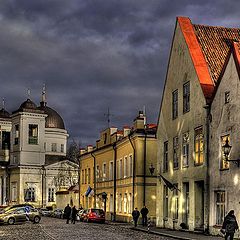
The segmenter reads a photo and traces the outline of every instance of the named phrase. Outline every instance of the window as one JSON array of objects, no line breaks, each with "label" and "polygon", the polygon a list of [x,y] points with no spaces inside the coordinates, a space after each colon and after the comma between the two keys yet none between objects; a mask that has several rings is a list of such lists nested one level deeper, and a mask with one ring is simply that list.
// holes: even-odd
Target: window
[{"label": "window", "polygon": [[218,225],[222,225],[223,223],[225,212],[225,191],[219,191],[215,193],[216,195],[216,224]]},{"label": "window", "polygon": [[13,156],[13,164],[18,164],[18,160],[17,156]]},{"label": "window", "polygon": [[164,142],[164,149],[163,164],[163,171],[166,172],[168,171],[168,141]]},{"label": "window", "polygon": [[178,184],[174,184],[175,187],[173,191],[173,204],[174,210],[173,215],[173,219],[178,219],[179,206],[178,191]]},{"label": "window", "polygon": [[88,184],[90,184],[91,178],[91,170],[92,169],[88,168]]},{"label": "window", "polygon": [[55,192],[54,188],[48,188],[48,202],[54,202],[54,196]]},{"label": "window", "polygon": [[84,183],[87,184],[87,169],[85,169],[85,173],[84,176],[85,174]]},{"label": "window", "polygon": [[122,211],[122,194],[119,194],[118,205],[118,209],[121,214]]},{"label": "window", "polygon": [[4,131],[2,131],[2,149],[5,150],[9,150],[10,148],[10,132]]},{"label": "window", "polygon": [[84,184],[84,170],[82,170],[82,184]]},{"label": "window", "polygon": [[182,165],[183,167],[187,167],[189,164],[189,132],[187,132],[183,134],[182,141]]},{"label": "window", "polygon": [[33,187],[29,187],[29,188],[25,190],[25,191],[24,197],[25,195],[24,199],[25,197],[25,202],[35,202],[35,188]]},{"label": "window", "polygon": [[61,151],[63,154],[64,150],[64,144],[61,144]]},{"label": "window", "polygon": [[108,143],[107,142],[107,133],[104,133],[104,144]]},{"label": "window", "polygon": [[114,173],[113,162],[110,162],[109,169],[109,180],[113,180]]},{"label": "window", "polygon": [[204,146],[203,131],[202,127],[200,127],[195,129],[195,137],[194,142],[195,142],[194,146],[195,154],[195,165],[202,165],[204,161]]},{"label": "window", "polygon": [[38,144],[38,125],[33,124],[29,124],[29,129],[28,142],[29,144],[36,145]]},{"label": "window", "polygon": [[230,102],[230,91],[226,91],[228,92],[225,92],[225,104]]},{"label": "window", "polygon": [[51,148],[52,152],[56,152],[57,150],[57,143],[52,143],[52,144]]},{"label": "window", "polygon": [[128,213],[131,214],[133,210],[132,209],[132,195],[133,194],[129,193],[129,200],[128,201],[129,205],[128,209]]},{"label": "window", "polygon": [[178,90],[175,90],[172,94],[172,118],[175,119],[178,117]]},{"label": "window", "polygon": [[183,113],[189,112],[190,110],[190,82],[188,82],[184,84],[183,87]]},{"label": "window", "polygon": [[46,142],[44,142],[44,149],[46,152]]},{"label": "window", "polygon": [[101,177],[106,178],[106,163],[103,163],[103,167],[102,172],[103,170],[103,176]]},{"label": "window", "polygon": [[96,179],[98,180],[100,176],[100,169],[98,164],[96,167]]},{"label": "window", "polygon": [[16,202],[17,200],[17,184],[18,183],[14,182],[12,184],[12,197],[11,195],[12,202]]},{"label": "window", "polygon": [[131,154],[129,157],[129,176],[133,176],[133,158]]},{"label": "window", "polygon": [[164,199],[163,206],[164,204],[163,209],[163,216],[164,218],[168,218],[168,188],[165,184],[164,186],[164,190],[163,188],[164,193],[163,194],[164,198],[163,201]]},{"label": "window", "polygon": [[128,211],[128,204],[127,197],[127,193],[125,193],[124,196],[124,213],[127,213]]},{"label": "window", "polygon": [[114,211],[113,206],[114,208],[113,199],[113,194],[110,194],[109,208],[110,212],[113,212]]},{"label": "window", "polygon": [[128,177],[128,171],[126,170],[128,170],[127,166],[128,162],[128,158],[126,156],[124,159],[124,178]]},{"label": "window", "polygon": [[120,159],[119,162],[119,176],[118,176],[120,180],[122,177],[122,159]]},{"label": "window", "polygon": [[179,156],[178,151],[178,137],[174,137],[173,140],[173,168],[176,169],[179,167],[179,163],[178,158],[179,158],[178,154]]},{"label": "window", "polygon": [[221,170],[225,170],[229,169],[229,163],[230,162],[226,161],[226,158],[222,149],[222,147],[226,142],[227,138],[229,142],[230,145],[230,135],[224,135],[226,136],[222,136],[221,139],[221,153],[220,168]]},{"label": "window", "polygon": [[15,129],[14,136],[15,134],[14,139],[14,145],[20,144],[19,143],[19,125],[15,125]]}]

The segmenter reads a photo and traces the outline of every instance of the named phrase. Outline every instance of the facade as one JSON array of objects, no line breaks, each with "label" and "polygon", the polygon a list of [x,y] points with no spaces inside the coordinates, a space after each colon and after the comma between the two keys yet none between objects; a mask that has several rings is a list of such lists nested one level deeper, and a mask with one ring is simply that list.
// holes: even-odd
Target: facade
[{"label": "facade", "polygon": [[[0,125],[1,129],[0,148],[0,163],[1,167],[0,174],[0,205],[16,204],[20,203],[29,202],[36,206],[51,206],[56,204],[55,192],[59,190],[60,186],[58,182],[59,173],[64,168],[71,167],[77,173],[78,167],[65,160],[66,150],[66,146],[68,134],[65,128],[64,123],[60,115],[54,110],[46,105],[45,94],[43,90],[41,106],[38,106],[28,98],[25,102],[23,102],[17,110],[10,115],[3,107],[0,112]],[[69,188],[70,184],[62,181],[62,186],[67,185],[66,187]],[[79,180],[77,178],[75,184]]]},{"label": "facade", "polygon": [[239,71],[239,44],[235,42],[240,40],[239,29],[207,26],[192,24],[189,18],[183,17],[178,17],[176,23],[162,100],[159,116],[157,133],[158,145],[158,167],[160,175],[170,182],[162,181],[157,186],[157,226],[179,229],[183,228],[193,230],[211,231],[209,233],[218,233],[224,217],[230,209],[239,210],[237,193],[238,185],[237,162],[229,163],[222,152],[222,146],[228,139],[233,146],[230,158],[239,159],[238,149],[238,118],[237,109],[238,105]]},{"label": "facade", "polygon": [[151,176],[149,169],[151,164],[156,165],[156,140],[155,136],[156,130],[156,125],[152,124],[145,124],[146,118],[144,114],[140,112],[138,117],[134,120],[134,124],[133,128],[125,127],[120,131],[113,127],[102,131],[100,138],[96,143],[96,147],[89,146],[86,150],[81,150],[80,170],[81,174],[80,185],[81,204],[85,208],[94,207],[106,209],[106,215],[108,219],[120,221],[129,221],[132,219],[131,214],[135,206],[141,209],[144,204],[149,208],[149,216],[155,221],[156,203],[156,177]]}]

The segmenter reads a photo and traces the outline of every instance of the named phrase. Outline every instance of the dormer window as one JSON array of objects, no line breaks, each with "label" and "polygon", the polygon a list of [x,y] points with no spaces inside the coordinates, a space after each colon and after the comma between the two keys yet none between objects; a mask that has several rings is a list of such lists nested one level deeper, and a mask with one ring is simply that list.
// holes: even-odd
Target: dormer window
[{"label": "dormer window", "polygon": [[230,91],[226,91],[228,92],[225,92],[225,104],[230,102]]}]

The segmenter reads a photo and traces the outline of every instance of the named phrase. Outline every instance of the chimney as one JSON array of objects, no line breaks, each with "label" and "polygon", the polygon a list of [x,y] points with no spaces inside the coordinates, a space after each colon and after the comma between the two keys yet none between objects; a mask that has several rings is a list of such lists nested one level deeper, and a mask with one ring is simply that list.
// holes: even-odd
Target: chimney
[{"label": "chimney", "polygon": [[134,130],[139,129],[144,129],[146,124],[146,117],[143,112],[144,111],[139,111],[139,115],[134,119],[134,125],[133,123],[134,127]]},{"label": "chimney", "polygon": [[88,153],[92,151],[93,151],[93,146],[92,145],[88,145],[87,147],[87,151]]},{"label": "chimney", "polygon": [[123,137],[125,137],[129,135],[131,130],[132,129],[128,126],[124,126],[123,129]]},{"label": "chimney", "polygon": [[86,151],[84,148],[80,148],[80,155],[84,154]]}]

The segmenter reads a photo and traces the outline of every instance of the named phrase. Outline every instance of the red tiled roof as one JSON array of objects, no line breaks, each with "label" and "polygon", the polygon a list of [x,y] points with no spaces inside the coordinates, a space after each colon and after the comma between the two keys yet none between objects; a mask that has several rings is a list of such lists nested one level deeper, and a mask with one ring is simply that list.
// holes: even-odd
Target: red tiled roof
[{"label": "red tiled roof", "polygon": [[199,25],[193,24],[194,30],[201,48],[204,55],[210,71],[211,76],[215,83],[218,81],[220,75],[228,56],[230,50],[231,50],[234,41],[240,41],[240,28],[230,28],[210,26]]},{"label": "red tiled roof", "polygon": [[185,39],[187,45],[189,49],[189,52],[191,57],[197,74],[203,91],[205,97],[207,98],[211,98],[212,93],[214,89],[214,82],[213,82],[208,69],[208,65],[196,35],[195,30],[189,18],[185,17],[178,17],[177,20],[179,24]]}]

